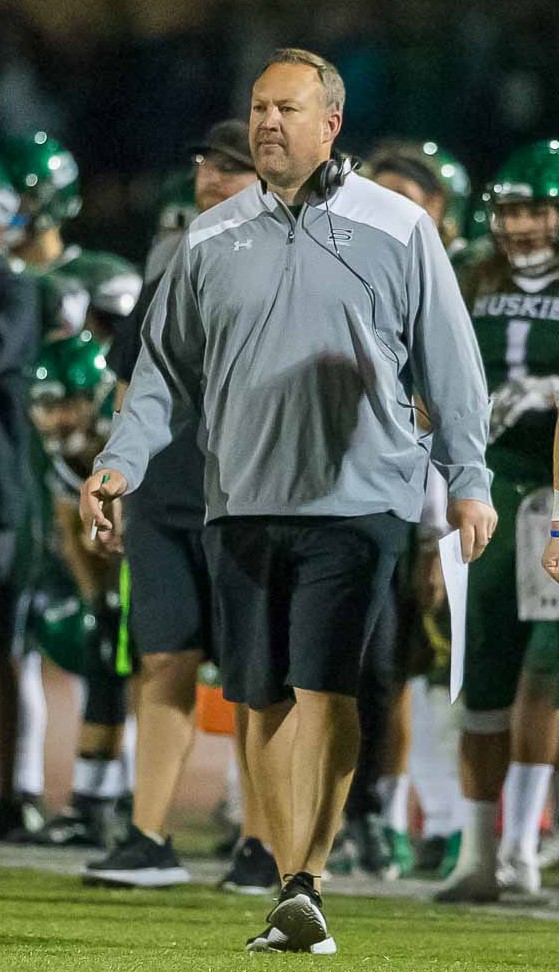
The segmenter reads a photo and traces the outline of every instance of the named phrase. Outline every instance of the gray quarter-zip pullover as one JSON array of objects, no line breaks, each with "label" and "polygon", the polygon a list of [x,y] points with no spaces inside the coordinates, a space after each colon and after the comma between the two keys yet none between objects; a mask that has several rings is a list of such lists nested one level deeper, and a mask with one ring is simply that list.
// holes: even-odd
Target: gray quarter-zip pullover
[{"label": "gray quarter-zip pullover", "polygon": [[[150,457],[165,447],[193,409],[199,412],[206,459],[205,488],[208,520],[236,515],[355,516],[390,510],[407,521],[420,519],[429,452],[448,483],[450,498],[490,501],[490,475],[484,462],[489,413],[487,389],[475,336],[452,269],[431,218],[412,202],[352,173],[327,203],[312,197],[295,220],[283,203],[257,183],[194,219],[158,289],[144,322],[141,352],[121,414],[115,417],[112,435],[95,465],[118,469],[127,479],[129,492],[138,488]],[[423,398],[433,425],[432,441],[419,435],[410,396],[414,390]]]}]

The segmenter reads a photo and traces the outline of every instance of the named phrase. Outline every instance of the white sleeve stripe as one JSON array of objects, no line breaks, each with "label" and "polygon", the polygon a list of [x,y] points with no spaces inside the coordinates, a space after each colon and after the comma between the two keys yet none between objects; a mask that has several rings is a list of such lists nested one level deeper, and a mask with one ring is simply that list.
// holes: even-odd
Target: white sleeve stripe
[{"label": "white sleeve stripe", "polygon": [[254,215],[243,217],[234,218],[221,221],[211,226],[189,232],[189,245],[191,249],[203,242],[216,236],[220,235],[230,229],[234,229],[247,222],[253,219]]},{"label": "white sleeve stripe", "polygon": [[406,198],[373,182],[352,174],[346,180],[343,192],[337,193],[329,204],[330,211],[334,214],[385,232],[406,246],[420,218],[425,215],[425,210]]}]

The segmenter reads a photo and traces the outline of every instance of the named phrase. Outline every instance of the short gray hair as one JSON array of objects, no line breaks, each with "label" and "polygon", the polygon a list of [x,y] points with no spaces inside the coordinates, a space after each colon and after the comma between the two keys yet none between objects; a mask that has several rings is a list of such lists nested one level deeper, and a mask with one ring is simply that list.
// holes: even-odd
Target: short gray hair
[{"label": "short gray hair", "polygon": [[318,55],[304,49],[294,48],[279,48],[268,59],[261,73],[274,64],[301,64],[311,66],[316,70],[325,92],[327,108],[334,108],[342,112],[344,106],[345,98],[345,88],[344,83],[336,67]]}]

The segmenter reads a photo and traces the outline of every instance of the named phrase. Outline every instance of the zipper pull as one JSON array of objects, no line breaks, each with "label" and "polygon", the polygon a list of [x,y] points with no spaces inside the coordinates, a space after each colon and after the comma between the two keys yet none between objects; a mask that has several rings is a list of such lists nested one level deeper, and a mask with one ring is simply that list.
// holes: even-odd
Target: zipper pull
[{"label": "zipper pull", "polygon": [[293,228],[291,228],[288,233],[287,242],[289,243],[293,243],[294,239],[294,232]]}]

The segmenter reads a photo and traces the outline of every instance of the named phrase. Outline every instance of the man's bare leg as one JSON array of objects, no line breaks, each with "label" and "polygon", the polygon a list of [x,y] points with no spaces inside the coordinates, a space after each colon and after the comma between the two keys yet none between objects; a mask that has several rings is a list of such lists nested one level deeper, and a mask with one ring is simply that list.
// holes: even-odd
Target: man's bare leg
[{"label": "man's bare leg", "polygon": [[382,801],[382,813],[390,854],[390,861],[385,875],[392,879],[407,875],[411,871],[414,861],[412,850],[408,835],[408,804],[410,784],[409,769],[409,757],[412,739],[411,726],[411,711],[412,695],[410,682],[405,682],[394,686],[383,758],[383,772],[377,784],[378,793]]},{"label": "man's bare leg", "polygon": [[359,741],[359,727],[356,700],[346,696],[295,689],[296,704],[290,713],[284,703],[257,712],[251,709],[249,720],[248,747],[249,767],[264,811],[276,860],[281,874],[306,871],[316,877],[315,888],[320,888],[320,877],[339,826],[357,757]]},{"label": "man's bare leg", "polygon": [[274,856],[280,875],[286,874],[290,867],[292,842],[292,803],[291,796],[292,778],[291,765],[296,729],[296,707],[290,699],[259,710],[249,709],[246,737],[246,753],[248,773],[264,818]]},{"label": "man's bare leg", "polygon": [[508,767],[510,742],[508,729],[510,710],[504,709],[487,712],[478,712],[469,710],[465,712],[465,730],[462,736],[460,757],[462,785],[465,807],[461,849],[456,867],[437,896],[438,901],[474,901],[479,902],[495,900],[498,896],[496,876],[497,854],[496,827],[500,794]]},{"label": "man's bare leg", "polygon": [[247,741],[249,718],[249,708],[244,704],[238,704],[235,709],[235,746],[240,779],[243,814],[241,836],[245,838],[253,837],[257,838],[264,844],[269,843],[269,837],[267,823],[249,771],[247,756]]},{"label": "man's bare leg", "polygon": [[523,670],[512,713],[511,728],[511,759],[504,790],[503,836],[499,850],[499,881],[503,887],[537,894],[541,885],[538,858],[540,822],[547,798],[558,746],[557,681],[555,676]]},{"label": "man's bare leg", "polygon": [[293,822],[291,860],[288,869],[291,873],[306,871],[314,876],[316,890],[320,890],[320,878],[342,819],[342,815],[358,756],[360,734],[356,699],[349,696],[295,689],[297,717],[293,747],[291,796]]},{"label": "man's bare leg", "polygon": [[523,671],[512,712],[511,725],[511,761],[526,764],[545,764],[554,765],[557,757],[559,740],[559,728],[557,704],[557,678]]},{"label": "man's bare leg", "polygon": [[182,766],[193,745],[195,729],[195,695],[197,670],[204,657],[202,650],[191,650],[178,653],[156,653],[143,655],[142,672],[140,677],[136,761],[136,783],[134,795],[134,824],[145,833],[163,835],[169,809]]}]

